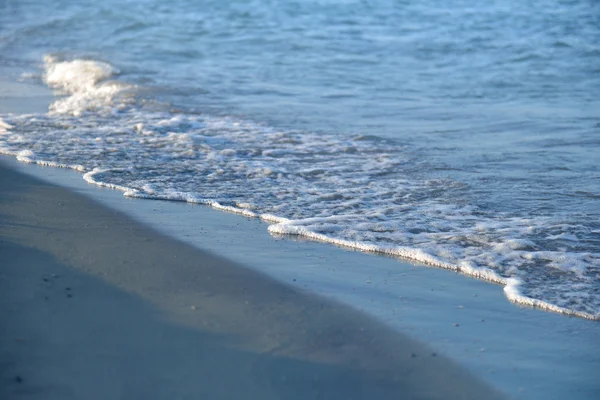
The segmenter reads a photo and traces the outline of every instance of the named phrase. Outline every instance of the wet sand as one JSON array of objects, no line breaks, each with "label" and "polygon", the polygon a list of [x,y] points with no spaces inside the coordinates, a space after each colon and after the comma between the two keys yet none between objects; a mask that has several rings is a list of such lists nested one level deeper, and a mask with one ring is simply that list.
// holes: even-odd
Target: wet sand
[{"label": "wet sand", "polygon": [[268,399],[435,398],[475,399],[500,397],[495,392],[469,375],[464,369],[425,346],[348,307],[287,286],[261,274],[162,235],[80,195],[0,166],[0,317],[3,322],[0,332],[0,398],[56,399],[161,398],[253,398]]},{"label": "wet sand", "polygon": [[[482,380],[515,399],[597,399],[600,395],[600,349],[597,345],[599,323],[511,305],[502,294],[502,288],[448,271],[408,264],[404,261],[344,250],[331,245],[269,236],[262,222],[206,208],[178,203],[124,199],[120,192],[85,184],[78,172],[20,164],[11,157],[0,157],[0,240],[0,398],[99,398],[349,398],[440,398],[489,396]],[[15,74],[0,78],[0,112],[43,113],[54,98],[48,89],[32,82],[20,82]]]}]

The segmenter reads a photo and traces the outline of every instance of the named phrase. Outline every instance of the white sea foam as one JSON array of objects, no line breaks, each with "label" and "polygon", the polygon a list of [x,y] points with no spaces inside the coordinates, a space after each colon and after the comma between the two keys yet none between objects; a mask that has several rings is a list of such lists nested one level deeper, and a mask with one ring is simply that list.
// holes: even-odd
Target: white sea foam
[{"label": "white sea foam", "polygon": [[132,86],[121,82],[107,80],[120,72],[108,63],[98,61],[77,59],[68,61],[62,61],[53,55],[44,57],[45,71],[43,78],[47,85],[62,94],[67,96],[54,102],[50,108],[50,113],[63,114],[70,114],[76,116],[80,116],[87,111],[97,111],[112,112],[116,109],[122,108],[124,99],[120,96]]},{"label": "white sea foam", "polygon": [[72,169],[79,172],[85,172],[85,168],[81,165],[70,165],[47,160],[40,159],[36,158],[35,153],[30,150],[13,151],[3,146],[0,140],[0,154],[15,156],[17,160],[24,163],[35,164],[37,165],[58,168]]},{"label": "white sea foam", "polygon": [[148,111],[130,101],[124,94],[132,86],[109,81],[118,71],[107,63],[85,60],[60,61],[48,58],[44,75],[47,84],[67,94],[54,104],[47,115],[6,115],[0,121],[0,152],[15,155],[21,161],[79,170],[87,182],[122,191],[129,197],[189,202],[264,220],[273,234],[296,235],[357,250],[382,254],[420,262],[504,285],[507,298],[513,302],[600,321],[600,296],[597,291],[600,271],[600,255],[596,247],[581,247],[592,240],[595,230],[582,216],[573,215],[524,217],[483,210],[468,202],[468,187],[460,182],[428,177],[418,157],[399,144],[378,139],[283,131],[235,119]]},{"label": "white sea foam", "polygon": [[0,118],[0,134],[1,134],[12,128],[13,128],[13,126],[4,121],[4,120]]}]

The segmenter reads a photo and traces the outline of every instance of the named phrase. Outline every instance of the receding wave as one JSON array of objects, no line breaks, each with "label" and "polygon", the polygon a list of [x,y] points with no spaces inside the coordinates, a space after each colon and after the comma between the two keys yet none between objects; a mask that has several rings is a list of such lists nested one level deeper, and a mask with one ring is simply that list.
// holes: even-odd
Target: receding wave
[{"label": "receding wave", "polygon": [[147,110],[134,99],[135,86],[118,81],[118,70],[108,63],[91,60],[62,60],[46,56],[43,80],[61,95],[51,106],[48,113],[31,115],[3,115],[0,121],[0,152],[16,156],[20,161],[79,170],[87,182],[120,190],[131,197],[191,202],[266,220],[272,234],[296,235],[362,251],[384,254],[448,269],[503,285],[509,301],[600,321],[600,294],[597,290],[600,270],[600,255],[592,239],[600,230],[580,215],[534,216],[500,213],[480,208],[470,200],[468,184],[448,179],[432,178],[428,172],[437,168],[421,159],[418,153],[394,141],[368,136],[323,135],[311,132],[288,131],[237,119]]}]

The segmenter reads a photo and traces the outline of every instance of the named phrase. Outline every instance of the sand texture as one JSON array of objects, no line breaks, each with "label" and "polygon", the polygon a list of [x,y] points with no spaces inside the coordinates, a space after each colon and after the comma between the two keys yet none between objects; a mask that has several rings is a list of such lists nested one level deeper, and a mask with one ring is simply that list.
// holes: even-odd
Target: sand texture
[{"label": "sand texture", "polygon": [[439,356],[425,346],[388,329],[367,316],[342,305],[285,286],[244,267],[170,239],[80,195],[21,174],[0,164],[0,315],[3,322],[0,332],[0,399],[351,399],[355,398],[454,399],[494,398],[498,395],[446,358]]}]

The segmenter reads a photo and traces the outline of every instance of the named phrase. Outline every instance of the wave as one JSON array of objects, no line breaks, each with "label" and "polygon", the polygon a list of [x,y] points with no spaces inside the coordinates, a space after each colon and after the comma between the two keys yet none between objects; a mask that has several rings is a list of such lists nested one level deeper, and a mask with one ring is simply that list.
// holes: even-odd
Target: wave
[{"label": "wave", "polygon": [[48,114],[3,116],[0,120],[0,153],[15,155],[21,162],[76,169],[90,183],[119,190],[129,197],[189,202],[264,220],[272,234],[296,235],[361,251],[388,255],[458,272],[469,276],[503,285],[505,295],[511,302],[600,321],[600,296],[597,291],[600,255],[589,239],[596,228],[579,215],[529,216],[495,212],[478,207],[471,199],[469,186],[461,182],[431,177],[437,167],[414,150],[399,143],[381,138],[365,140],[364,136],[325,135],[309,132],[287,131],[239,119],[147,110],[134,97],[136,86],[118,81],[119,70],[106,62],[79,59],[63,60],[48,55],[45,59],[44,82],[62,95],[51,105]]},{"label": "wave", "polygon": [[71,60],[62,60],[57,56],[47,54],[44,58],[45,72],[42,79],[51,88],[56,90],[58,95],[64,95],[65,97],[55,101],[51,104],[49,112],[56,114],[69,114],[80,117],[86,112],[115,112],[126,107],[130,102],[131,98],[127,98],[123,95],[133,88],[132,85],[109,79],[119,74],[119,70],[105,62],[79,59]]}]

